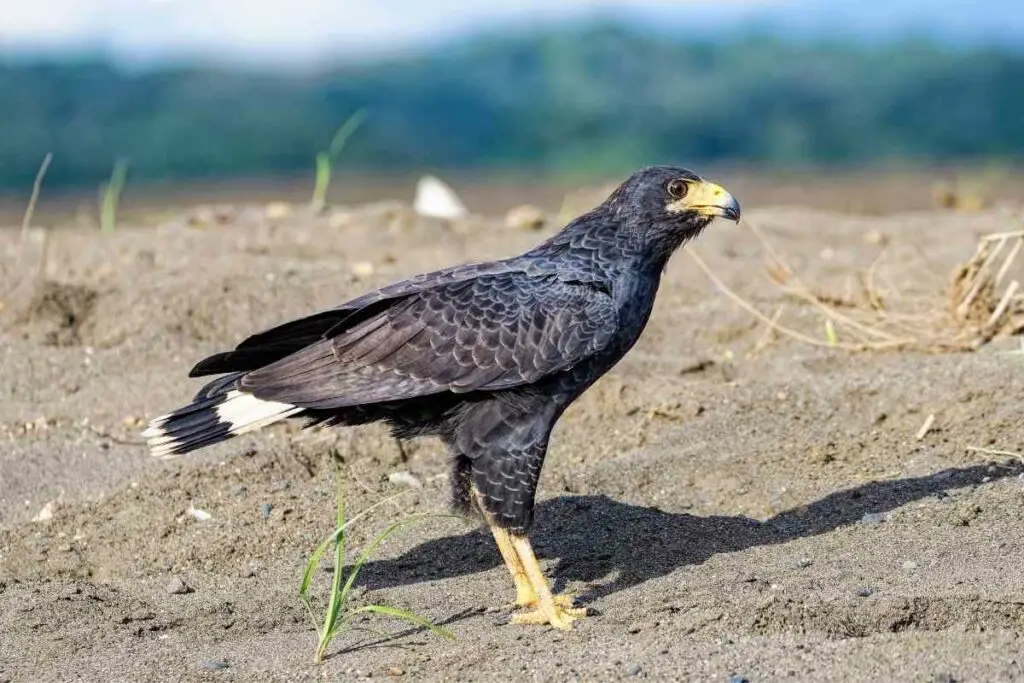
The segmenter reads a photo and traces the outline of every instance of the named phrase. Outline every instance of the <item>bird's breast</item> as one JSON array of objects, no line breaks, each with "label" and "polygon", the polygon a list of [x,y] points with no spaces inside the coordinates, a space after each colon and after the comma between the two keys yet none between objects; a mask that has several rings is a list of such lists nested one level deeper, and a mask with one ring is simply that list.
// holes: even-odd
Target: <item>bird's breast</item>
[{"label": "bird's breast", "polygon": [[618,320],[622,340],[627,343],[627,350],[637,340],[645,327],[652,311],[658,288],[660,277],[629,277],[619,282],[613,290],[613,294],[619,315]]}]

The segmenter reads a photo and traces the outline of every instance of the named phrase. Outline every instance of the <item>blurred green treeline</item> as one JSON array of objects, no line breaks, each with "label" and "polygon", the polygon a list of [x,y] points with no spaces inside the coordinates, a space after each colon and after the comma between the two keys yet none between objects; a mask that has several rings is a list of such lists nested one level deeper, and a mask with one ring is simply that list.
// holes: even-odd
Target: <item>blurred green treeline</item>
[{"label": "blurred green treeline", "polygon": [[368,110],[366,122],[345,148],[342,163],[349,168],[399,169],[444,168],[520,168],[605,173],[656,161],[792,164],[874,164],[894,160],[928,164],[963,159],[1014,162],[1024,159],[1024,51],[956,49],[923,42],[876,44],[799,43],[758,35],[711,43],[664,37],[606,25],[511,36],[487,36],[438,48],[421,55],[299,73],[173,67],[135,71],[100,60],[0,64],[0,187],[26,187],[47,151],[56,153],[47,181],[51,185],[95,184],[108,177],[117,158],[130,160],[133,179],[192,178],[311,172],[315,155],[327,145],[340,123],[361,106]]}]

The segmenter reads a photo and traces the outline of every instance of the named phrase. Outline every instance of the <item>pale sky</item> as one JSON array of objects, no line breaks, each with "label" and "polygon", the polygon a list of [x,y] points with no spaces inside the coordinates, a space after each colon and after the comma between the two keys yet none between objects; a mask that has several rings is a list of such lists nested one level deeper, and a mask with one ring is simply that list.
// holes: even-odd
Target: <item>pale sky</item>
[{"label": "pale sky", "polygon": [[121,59],[198,58],[293,63],[328,61],[333,57],[366,54],[437,41],[478,28],[521,26],[602,14],[641,19],[657,24],[662,18],[675,27],[702,28],[708,31],[752,19],[776,20],[788,29],[805,21],[825,19],[841,27],[859,22],[869,30],[884,30],[899,23],[945,22],[956,30],[978,26],[985,30],[1006,33],[1007,25],[1023,34],[1024,11],[1013,9],[1020,0],[986,0],[984,12],[978,12],[975,0],[889,0],[878,6],[858,0],[571,0],[15,0],[0,0],[0,54],[65,52],[84,49],[101,50]]},{"label": "pale sky", "polygon": [[657,11],[688,4],[696,13],[712,8],[717,13],[743,12],[745,8],[766,4],[772,0],[731,0],[678,2],[650,0],[627,2],[620,0],[471,0],[293,0],[271,2],[255,0],[0,0],[0,47],[5,51],[17,50],[44,51],[103,46],[115,53],[169,54],[238,54],[245,57],[263,52],[297,60],[380,49],[450,36],[478,26],[491,27],[514,23],[522,25],[610,11]]}]

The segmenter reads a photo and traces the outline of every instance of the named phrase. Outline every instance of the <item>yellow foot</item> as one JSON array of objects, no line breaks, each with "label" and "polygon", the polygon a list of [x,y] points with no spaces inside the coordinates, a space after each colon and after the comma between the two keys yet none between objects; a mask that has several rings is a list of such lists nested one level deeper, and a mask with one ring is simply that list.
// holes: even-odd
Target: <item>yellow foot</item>
[{"label": "yellow foot", "polygon": [[[530,592],[522,591],[518,592],[516,602],[511,606],[518,609],[525,608],[536,608],[538,605],[538,598],[531,588]],[[568,594],[557,594],[552,596],[556,606],[566,608],[575,608],[575,596]]]},{"label": "yellow foot", "polygon": [[512,623],[524,624],[547,625],[564,630],[571,630],[573,621],[587,615],[586,608],[567,607],[565,603],[571,604],[571,596],[560,595],[555,597],[554,604],[542,605],[531,611],[514,615],[512,619]]}]

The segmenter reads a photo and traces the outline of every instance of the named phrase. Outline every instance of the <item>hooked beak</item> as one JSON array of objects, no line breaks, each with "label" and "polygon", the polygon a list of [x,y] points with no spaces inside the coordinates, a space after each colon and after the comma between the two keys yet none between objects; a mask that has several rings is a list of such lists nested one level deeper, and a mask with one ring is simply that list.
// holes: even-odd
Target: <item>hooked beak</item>
[{"label": "hooked beak", "polygon": [[674,212],[691,211],[701,215],[724,218],[736,222],[740,220],[741,210],[738,201],[727,191],[718,184],[708,181],[693,182],[685,196],[669,205],[669,210]]},{"label": "hooked beak", "polygon": [[721,217],[735,222],[739,222],[741,211],[739,203],[730,193],[720,186],[712,182],[704,181],[691,191],[692,199],[691,208],[700,214],[716,217]]}]

